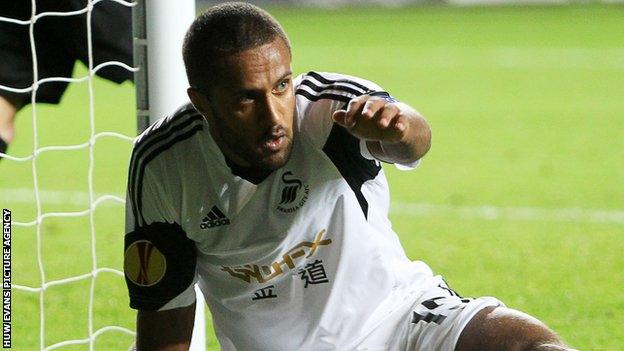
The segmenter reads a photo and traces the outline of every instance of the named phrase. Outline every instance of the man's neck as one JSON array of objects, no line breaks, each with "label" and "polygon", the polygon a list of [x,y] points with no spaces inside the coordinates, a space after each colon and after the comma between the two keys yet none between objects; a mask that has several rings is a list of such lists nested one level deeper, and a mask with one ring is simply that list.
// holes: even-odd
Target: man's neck
[{"label": "man's neck", "polygon": [[210,128],[209,131],[215,143],[223,155],[227,165],[234,175],[238,176],[256,185],[260,183],[270,175],[273,171],[255,167],[249,165],[246,161],[229,150],[226,144],[222,140],[220,134]]},{"label": "man's neck", "polygon": [[241,166],[235,163],[226,156],[225,157],[226,163],[234,175],[238,176],[252,183],[257,185],[267,178],[273,171],[271,170],[262,169],[257,167],[247,167]]}]

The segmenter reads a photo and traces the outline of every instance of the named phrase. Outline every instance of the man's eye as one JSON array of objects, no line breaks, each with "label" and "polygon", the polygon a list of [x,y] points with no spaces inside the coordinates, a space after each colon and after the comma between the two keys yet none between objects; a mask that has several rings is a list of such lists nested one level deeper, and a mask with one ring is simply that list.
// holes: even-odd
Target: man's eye
[{"label": "man's eye", "polygon": [[289,82],[288,80],[285,80],[281,82],[276,86],[275,91],[279,93],[283,92],[288,88]]}]

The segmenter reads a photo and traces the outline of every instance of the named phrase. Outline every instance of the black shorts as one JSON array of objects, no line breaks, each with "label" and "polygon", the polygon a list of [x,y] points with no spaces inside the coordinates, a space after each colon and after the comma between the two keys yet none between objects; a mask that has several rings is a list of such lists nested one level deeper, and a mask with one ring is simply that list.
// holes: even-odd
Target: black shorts
[{"label": "black shorts", "polygon": [[[38,73],[38,79],[53,77],[71,77],[75,61],[79,60],[88,66],[87,15],[83,14],[68,16],[45,16],[38,19],[34,26],[34,32]],[[131,8],[112,1],[101,1],[94,6],[91,19],[94,66],[107,61],[120,61],[132,67],[132,35]],[[0,21],[0,85],[16,88],[29,88],[33,83],[33,73],[29,26]],[[87,0],[37,0],[37,13],[48,12],[66,12],[79,10],[87,7]],[[21,0],[5,1],[0,8],[0,16],[25,20],[30,19],[31,1]],[[41,83],[36,96],[37,102],[58,103],[68,83],[62,82]],[[133,73],[118,66],[109,66],[97,71],[97,75],[117,83],[132,79]],[[26,103],[30,102],[31,92],[19,95]],[[4,90],[0,89],[0,95],[9,94]]]}]

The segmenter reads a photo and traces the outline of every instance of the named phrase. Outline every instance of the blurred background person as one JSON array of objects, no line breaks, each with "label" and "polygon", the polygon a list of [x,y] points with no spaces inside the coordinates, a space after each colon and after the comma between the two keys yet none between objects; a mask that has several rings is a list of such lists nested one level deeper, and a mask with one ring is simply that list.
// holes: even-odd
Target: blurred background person
[{"label": "blurred background person", "polygon": [[[54,77],[71,77],[75,62],[80,61],[88,67],[89,59],[87,21],[87,12],[68,16],[45,16],[37,18],[34,28],[34,39],[36,55],[37,80]],[[94,6],[91,15],[93,66],[109,61],[117,61],[132,66],[132,23],[131,8],[111,1],[103,1]],[[35,84],[31,43],[28,25],[0,21],[0,85],[20,89],[28,88]],[[31,102],[34,93],[36,102],[58,104],[68,84],[67,82],[54,81],[41,84],[36,92],[15,93],[0,88],[0,152],[6,153],[8,146],[15,137],[15,116],[20,109]],[[85,9],[88,4],[88,0],[37,0],[36,5],[36,13],[51,12],[73,12]],[[26,21],[31,19],[32,5],[30,1],[13,1],[4,3],[0,9],[0,16]],[[116,83],[132,80],[133,72],[118,66],[106,66],[95,72],[99,76]]]}]

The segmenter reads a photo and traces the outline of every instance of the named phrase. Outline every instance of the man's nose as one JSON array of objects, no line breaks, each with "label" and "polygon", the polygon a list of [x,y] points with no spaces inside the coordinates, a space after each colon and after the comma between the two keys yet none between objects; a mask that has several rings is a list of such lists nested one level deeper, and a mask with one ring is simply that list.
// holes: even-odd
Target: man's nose
[{"label": "man's nose", "polygon": [[263,119],[268,125],[272,126],[277,125],[281,125],[283,117],[281,113],[280,104],[279,100],[273,96],[266,96],[263,102],[262,111]]}]

